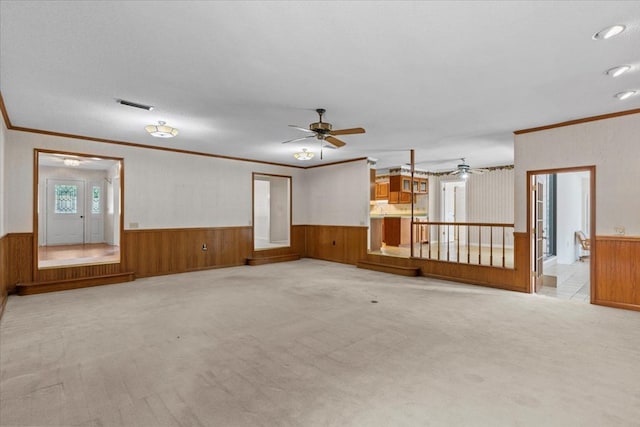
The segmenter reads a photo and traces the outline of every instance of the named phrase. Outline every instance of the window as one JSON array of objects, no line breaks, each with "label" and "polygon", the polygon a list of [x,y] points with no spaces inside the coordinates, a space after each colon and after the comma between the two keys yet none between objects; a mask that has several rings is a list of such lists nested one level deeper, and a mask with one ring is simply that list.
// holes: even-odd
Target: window
[{"label": "window", "polygon": [[78,189],[76,185],[67,185],[55,184],[55,214],[77,214],[77,199]]},{"label": "window", "polygon": [[101,188],[98,186],[93,185],[92,190],[92,200],[91,213],[94,214],[100,214],[101,212],[101,202],[100,204],[101,196]]}]

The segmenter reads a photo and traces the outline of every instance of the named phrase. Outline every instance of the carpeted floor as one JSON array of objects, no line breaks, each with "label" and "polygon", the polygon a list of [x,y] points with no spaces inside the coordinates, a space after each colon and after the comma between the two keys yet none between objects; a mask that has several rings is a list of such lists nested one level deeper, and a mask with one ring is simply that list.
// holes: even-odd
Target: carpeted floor
[{"label": "carpeted floor", "polygon": [[299,261],[253,267],[239,267],[136,280],[130,283],[23,297],[10,296],[0,327],[0,426],[529,426],[636,426],[640,424],[640,313],[544,297],[457,284],[425,278],[409,278],[379,273],[339,264],[305,259]]}]

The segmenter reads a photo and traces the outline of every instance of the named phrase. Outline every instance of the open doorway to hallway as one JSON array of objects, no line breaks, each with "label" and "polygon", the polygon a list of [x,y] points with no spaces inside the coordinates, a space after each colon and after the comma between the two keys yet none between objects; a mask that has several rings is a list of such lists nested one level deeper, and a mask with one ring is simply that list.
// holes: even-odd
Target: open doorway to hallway
[{"label": "open doorway to hallway", "polygon": [[593,235],[594,193],[594,170],[590,167],[530,172],[530,215],[532,234],[532,286],[536,293],[564,299],[587,302],[591,302],[591,270],[589,236]]}]

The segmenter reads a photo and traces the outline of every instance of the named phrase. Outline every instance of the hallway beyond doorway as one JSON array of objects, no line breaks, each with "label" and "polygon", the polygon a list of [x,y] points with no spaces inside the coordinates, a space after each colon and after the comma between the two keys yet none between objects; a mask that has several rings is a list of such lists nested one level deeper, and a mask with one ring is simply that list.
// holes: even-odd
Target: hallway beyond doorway
[{"label": "hallway beyond doorway", "polygon": [[557,287],[544,286],[537,294],[563,299],[590,303],[590,263],[588,259],[586,261],[577,261],[572,264],[555,264],[545,267],[545,275],[549,275],[557,277]]}]

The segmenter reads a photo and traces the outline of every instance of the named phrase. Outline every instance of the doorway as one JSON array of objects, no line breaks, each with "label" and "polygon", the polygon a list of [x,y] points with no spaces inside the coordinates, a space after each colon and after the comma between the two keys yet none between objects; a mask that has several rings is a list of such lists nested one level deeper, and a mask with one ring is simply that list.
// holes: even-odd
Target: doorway
[{"label": "doorway", "polygon": [[98,157],[71,153],[36,150],[36,208],[34,228],[37,232],[36,252],[38,269],[65,267],[90,264],[120,263],[120,240],[121,214],[120,209],[121,181],[120,177],[122,166],[121,159]]},{"label": "doorway", "polygon": [[254,250],[263,250],[290,246],[291,214],[291,177],[284,176],[253,173],[253,226]]},{"label": "doorway", "polygon": [[531,291],[543,295],[576,301],[591,302],[593,285],[592,276],[591,250],[585,250],[582,237],[594,236],[595,230],[595,167],[582,167],[528,172],[529,193],[528,206],[528,222],[531,233]]},{"label": "doorway", "polygon": [[[453,181],[441,181],[441,214],[442,222],[451,222],[453,223],[466,221],[466,180],[457,180]],[[442,227],[440,241],[446,243],[460,240],[461,245],[466,243],[465,229],[460,230],[460,227],[450,226]]]}]

